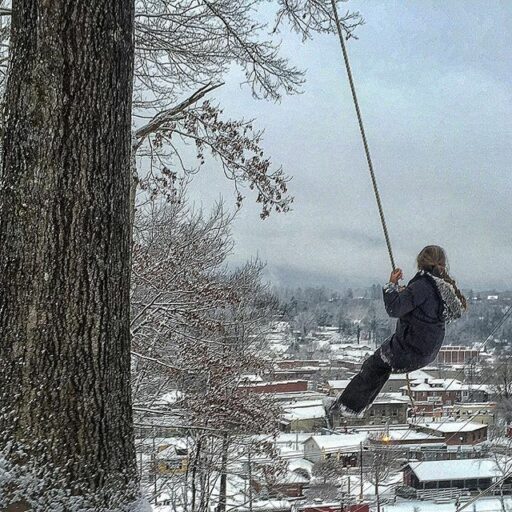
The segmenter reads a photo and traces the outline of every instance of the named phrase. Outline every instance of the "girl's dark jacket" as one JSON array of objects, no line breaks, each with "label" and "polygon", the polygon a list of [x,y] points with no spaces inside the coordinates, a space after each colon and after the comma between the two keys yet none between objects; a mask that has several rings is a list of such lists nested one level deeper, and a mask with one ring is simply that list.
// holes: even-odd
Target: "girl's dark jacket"
[{"label": "girl's dark jacket", "polygon": [[403,372],[416,370],[433,362],[436,358],[443,341],[445,333],[445,324],[460,317],[464,309],[452,285],[428,272],[420,271],[404,288],[390,283],[384,287],[384,301],[386,310],[389,316],[399,319],[397,323],[396,332],[381,346],[381,357],[395,371]]}]

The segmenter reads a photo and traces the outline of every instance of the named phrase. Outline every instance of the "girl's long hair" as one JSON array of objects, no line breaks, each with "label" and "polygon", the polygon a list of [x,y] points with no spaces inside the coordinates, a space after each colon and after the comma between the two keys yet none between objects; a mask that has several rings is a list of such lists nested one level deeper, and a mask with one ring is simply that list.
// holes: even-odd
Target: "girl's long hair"
[{"label": "girl's long hair", "polygon": [[433,275],[444,280],[452,286],[464,309],[467,309],[467,300],[458,287],[454,279],[448,274],[448,262],[446,254],[442,247],[434,245],[431,245],[424,247],[417,257],[417,264],[418,270],[423,270],[429,272]]}]

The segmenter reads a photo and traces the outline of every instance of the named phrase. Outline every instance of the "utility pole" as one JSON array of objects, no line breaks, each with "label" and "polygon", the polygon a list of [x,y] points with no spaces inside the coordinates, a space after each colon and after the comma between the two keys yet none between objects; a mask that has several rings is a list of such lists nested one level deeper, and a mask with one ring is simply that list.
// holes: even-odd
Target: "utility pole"
[{"label": "utility pole", "polygon": [[154,504],[157,505],[158,501],[157,496],[158,498],[158,487],[157,482],[158,468],[158,464],[156,455],[155,438],[154,434],[153,432],[152,445],[152,459],[153,459],[152,463],[154,478]]},{"label": "utility pole", "polygon": [[375,479],[375,492],[376,496],[377,512],[381,512],[380,502],[379,481],[380,476],[379,473],[380,468],[379,467],[379,463],[381,462],[378,457],[376,452],[375,455],[374,461]]},{"label": "utility pole", "polygon": [[253,512],[253,508],[252,489],[252,475],[251,454],[251,447],[249,443],[248,448],[248,473],[249,487],[248,491],[249,495],[249,512]]},{"label": "utility pole", "polygon": [[340,507],[340,512],[344,512],[344,496],[345,494],[343,490],[341,490],[341,494]]},{"label": "utility pole", "polygon": [[361,440],[360,445],[360,455],[359,459],[360,465],[360,501],[364,500],[363,499],[363,443]]}]

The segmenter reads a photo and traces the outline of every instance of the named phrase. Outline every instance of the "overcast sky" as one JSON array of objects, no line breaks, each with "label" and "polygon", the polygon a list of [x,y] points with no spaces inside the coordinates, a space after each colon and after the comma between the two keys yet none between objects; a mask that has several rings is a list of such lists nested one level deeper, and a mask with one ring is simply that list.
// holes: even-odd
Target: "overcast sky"
[{"label": "overcast sky", "polygon": [[[512,289],[512,3],[507,0],[451,0],[447,2],[420,0],[351,0],[346,7],[361,12],[367,23],[357,31],[359,39],[349,41],[349,54],[397,262],[411,277],[416,253],[426,244],[437,243],[447,248],[452,272],[463,287]],[[334,36],[320,36],[304,44],[293,34],[283,34],[283,54],[307,72],[303,95],[285,97],[280,104],[254,100],[247,89],[239,88],[240,75],[233,73],[217,97],[227,115],[253,117],[265,131],[264,150],[293,177],[291,187],[295,200],[292,212],[261,221],[250,193],[233,229],[237,245],[232,260],[238,262],[256,255],[267,262],[268,277],[278,284],[304,285],[325,284],[334,288],[388,281],[389,263],[379,221],[338,42]],[[231,187],[212,172],[203,174],[193,186],[194,196],[206,204],[221,194],[231,201]]]}]

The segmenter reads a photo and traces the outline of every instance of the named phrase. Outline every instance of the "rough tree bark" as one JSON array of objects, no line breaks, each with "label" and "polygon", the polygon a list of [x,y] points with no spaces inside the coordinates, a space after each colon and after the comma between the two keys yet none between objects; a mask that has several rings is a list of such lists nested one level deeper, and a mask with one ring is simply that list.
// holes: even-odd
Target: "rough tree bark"
[{"label": "rough tree bark", "polygon": [[38,503],[34,510],[71,510],[92,507],[120,508],[137,497],[137,477],[131,419],[129,305],[130,265],[130,196],[131,104],[133,65],[133,0],[21,0],[13,1],[10,69],[7,87],[2,172],[0,176],[0,416],[0,441],[11,477],[0,491],[0,509],[27,510],[35,499]]}]

